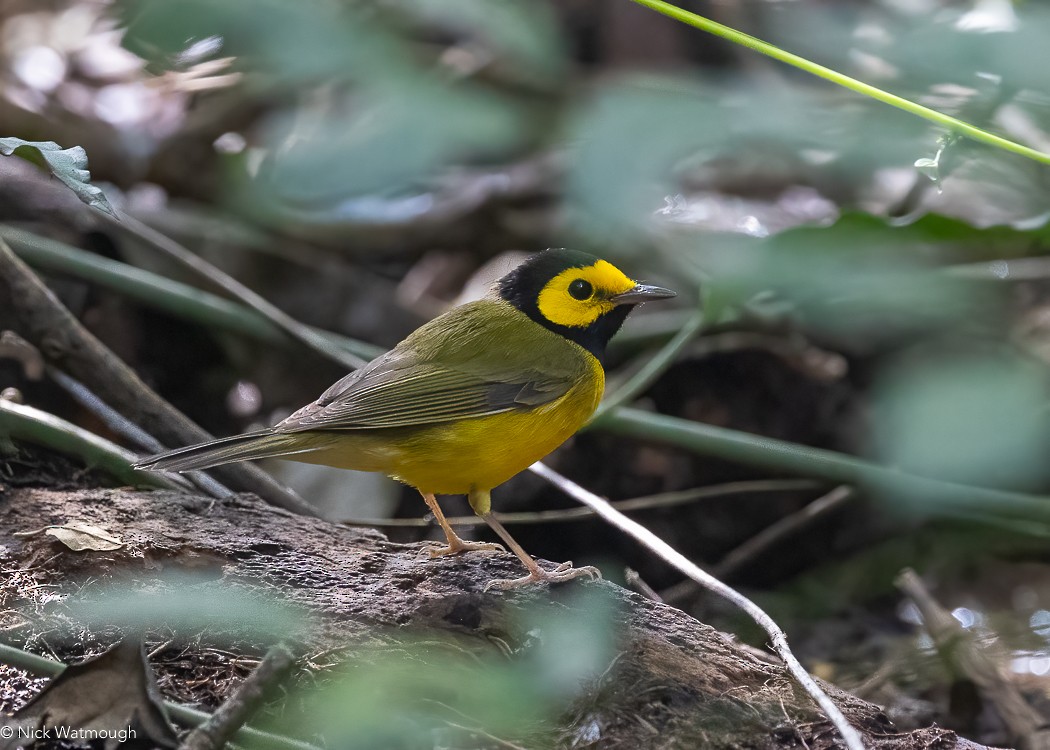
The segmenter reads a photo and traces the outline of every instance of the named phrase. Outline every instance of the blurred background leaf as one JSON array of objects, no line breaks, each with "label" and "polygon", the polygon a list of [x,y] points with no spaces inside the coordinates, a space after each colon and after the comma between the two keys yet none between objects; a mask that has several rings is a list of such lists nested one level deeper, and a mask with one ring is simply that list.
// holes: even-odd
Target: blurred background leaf
[{"label": "blurred background leaf", "polygon": [[573,590],[564,603],[546,603],[520,612],[512,626],[516,635],[502,645],[511,652],[489,648],[479,654],[476,643],[440,635],[427,637],[377,633],[377,643],[351,648],[344,664],[324,676],[319,686],[291,700],[306,705],[300,730],[307,734],[323,728],[328,743],[348,748],[453,746],[458,747],[489,747],[491,742],[521,744],[530,747],[552,746],[556,718],[569,715],[580,705],[591,702],[601,676],[614,666],[618,645],[618,621],[609,596],[598,586]]},{"label": "blurred background leaf", "polygon": [[902,470],[970,484],[1025,489],[1041,488],[1047,480],[1045,457],[1050,446],[1050,383],[1044,365],[1016,353],[990,344],[988,352],[969,351],[953,352],[950,347],[926,347],[902,355],[898,361],[886,364],[876,385],[873,418],[872,450],[881,461]]},{"label": "blurred background leaf", "polygon": [[214,578],[203,574],[172,574],[146,588],[137,588],[132,577],[84,588],[75,600],[68,602],[71,616],[78,624],[102,629],[115,627],[125,631],[140,633],[159,629],[193,637],[204,631],[212,641],[236,642],[257,639],[303,638],[312,625],[305,611],[271,596],[261,596],[250,585],[242,588],[231,582],[216,582]]}]

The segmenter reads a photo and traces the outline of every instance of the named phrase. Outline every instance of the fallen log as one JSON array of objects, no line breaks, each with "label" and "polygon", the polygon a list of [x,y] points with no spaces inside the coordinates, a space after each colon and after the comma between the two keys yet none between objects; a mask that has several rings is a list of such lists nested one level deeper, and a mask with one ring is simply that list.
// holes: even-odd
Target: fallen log
[{"label": "fallen log", "polygon": [[[595,591],[607,597],[618,652],[601,675],[559,712],[556,746],[568,748],[826,748],[842,746],[831,726],[776,663],[762,660],[727,636],[671,607],[650,600],[608,582],[576,583],[557,588],[535,587],[509,592],[483,591],[487,580],[517,576],[519,563],[508,553],[470,553],[450,558],[428,559],[424,545],[393,544],[376,531],[350,528],[280,510],[246,494],[218,500],[180,492],[115,489],[58,490],[8,487],[0,496],[0,564],[8,573],[0,583],[0,597],[7,614],[33,609],[24,626],[9,632],[33,646],[25,631],[47,629],[48,617],[68,617],[68,606],[86,589],[117,580],[130,587],[163,587],[171,571],[193,572],[203,587],[249,589],[283,600],[313,615],[315,626],[299,639],[300,653],[343,652],[384,632],[453,639],[462,653],[485,659],[501,652],[512,658],[545,645],[521,623],[538,623],[582,605],[574,592]],[[878,707],[828,685],[829,693],[871,748],[945,750],[981,747],[937,727],[899,733]],[[92,524],[122,541],[120,549],[73,551],[53,536],[15,534],[70,522]],[[154,663],[167,696],[211,705],[225,697],[176,685],[162,663]],[[18,670],[0,669],[0,696],[27,696],[27,676]],[[470,747],[500,747],[480,740]]]}]

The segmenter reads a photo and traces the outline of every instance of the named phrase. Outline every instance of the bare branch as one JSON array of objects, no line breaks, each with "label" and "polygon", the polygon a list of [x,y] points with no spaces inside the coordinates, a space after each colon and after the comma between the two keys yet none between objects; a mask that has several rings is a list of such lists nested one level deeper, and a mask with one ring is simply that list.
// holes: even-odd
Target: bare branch
[{"label": "bare branch", "polygon": [[529,468],[533,472],[549,481],[567,494],[589,507],[610,524],[627,533],[661,558],[709,590],[725,598],[740,608],[769,634],[773,648],[783,661],[786,668],[800,685],[816,702],[835,726],[850,750],[864,750],[864,745],[858,732],[848,722],[843,714],[798,661],[788,646],[786,635],[766,613],[749,599],[704,571],[652,532],[613,508],[607,500],[597,496],[539,462]]}]

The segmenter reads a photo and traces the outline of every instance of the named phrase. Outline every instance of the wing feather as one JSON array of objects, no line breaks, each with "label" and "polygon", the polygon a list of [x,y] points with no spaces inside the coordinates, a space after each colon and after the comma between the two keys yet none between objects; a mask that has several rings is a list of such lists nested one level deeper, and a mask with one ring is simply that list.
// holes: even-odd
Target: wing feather
[{"label": "wing feather", "polygon": [[275,428],[279,433],[321,429],[328,430],[381,428],[425,425],[479,417],[518,409],[525,410],[550,402],[565,394],[571,386],[571,382],[553,382],[536,373],[508,382],[485,380],[464,372],[434,370],[426,373],[363,388],[351,388],[324,404],[316,402],[294,414]]},{"label": "wing feather", "polygon": [[[313,430],[352,430],[433,425],[512,411],[533,409],[565,395],[580,376],[582,365],[556,346],[549,355],[545,352],[559,339],[540,338],[532,355],[540,361],[552,363],[541,370],[509,363],[520,362],[520,346],[506,335],[506,316],[522,314],[504,303],[480,302],[462,306],[418,330],[398,347],[332,385],[318,400],[296,412],[273,429],[279,433]],[[471,314],[479,305],[489,305],[486,315]],[[431,327],[440,329],[441,336],[426,331]],[[486,357],[477,355],[487,348]]]}]

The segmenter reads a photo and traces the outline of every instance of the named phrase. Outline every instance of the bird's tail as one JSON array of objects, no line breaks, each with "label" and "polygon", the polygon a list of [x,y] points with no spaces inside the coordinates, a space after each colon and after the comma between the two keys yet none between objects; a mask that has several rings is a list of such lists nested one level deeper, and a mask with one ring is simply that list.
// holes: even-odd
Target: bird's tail
[{"label": "bird's tail", "polygon": [[173,450],[146,458],[133,466],[138,469],[180,472],[203,469],[234,462],[258,459],[312,450],[314,447],[303,447],[302,435],[273,433],[270,429],[229,437]]}]

